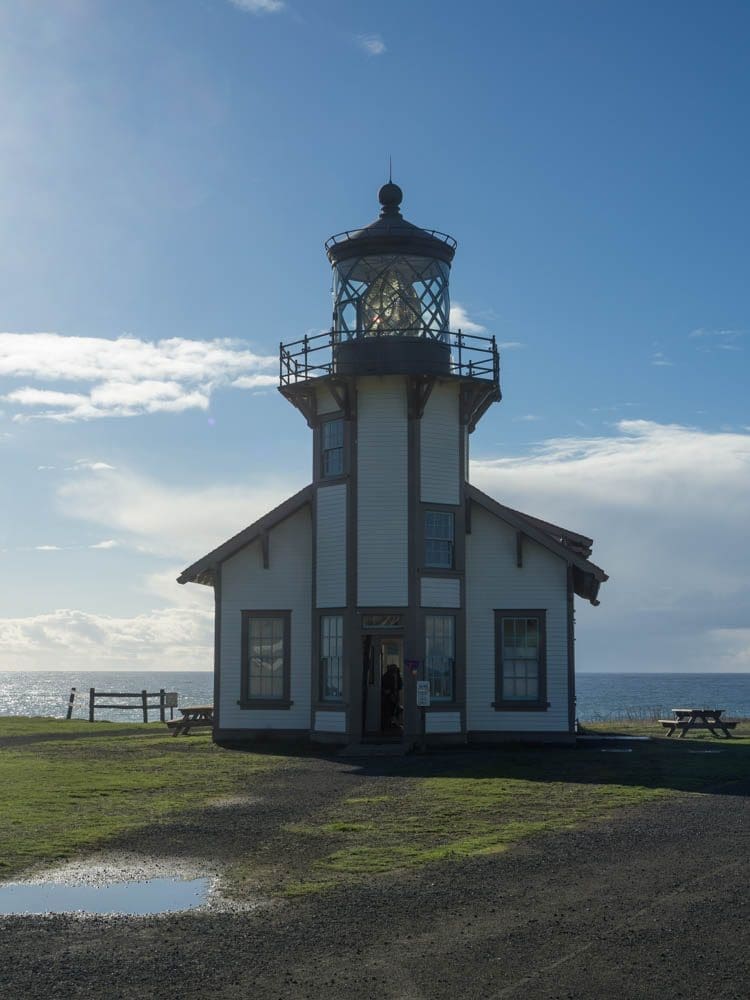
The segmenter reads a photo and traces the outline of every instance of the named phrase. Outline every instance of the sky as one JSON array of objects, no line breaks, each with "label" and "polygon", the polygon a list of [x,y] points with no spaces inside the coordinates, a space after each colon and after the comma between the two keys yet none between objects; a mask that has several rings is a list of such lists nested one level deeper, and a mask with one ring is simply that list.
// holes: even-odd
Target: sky
[{"label": "sky", "polygon": [[514,2],[398,0],[3,0],[0,23],[0,670],[211,669],[213,600],[210,588],[175,584],[179,571],[311,480],[311,432],[276,389],[279,343],[330,327],[332,277],[322,244],[330,234],[371,222],[391,156],[406,219],[458,238],[451,279],[454,326],[496,335],[501,347],[503,401],[488,412],[471,440],[471,481],[503,502],[595,538],[594,560],[609,573],[598,608],[577,603],[577,668],[582,671],[750,671],[750,481],[748,205],[749,6],[744,2]]}]

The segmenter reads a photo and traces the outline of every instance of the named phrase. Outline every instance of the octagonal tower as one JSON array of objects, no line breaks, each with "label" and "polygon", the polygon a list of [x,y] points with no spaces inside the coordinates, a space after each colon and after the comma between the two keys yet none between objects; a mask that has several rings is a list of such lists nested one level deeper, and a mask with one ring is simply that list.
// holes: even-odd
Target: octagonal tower
[{"label": "octagonal tower", "polygon": [[469,435],[489,406],[501,398],[496,339],[450,330],[449,275],[457,244],[449,235],[411,225],[401,215],[402,190],[390,181],[379,190],[380,216],[370,225],[330,237],[325,246],[333,271],[333,325],[329,332],[280,346],[280,392],[303,413],[313,434],[312,732],[347,733],[352,740],[384,737],[380,686],[385,670],[394,663],[404,679],[402,736],[412,740],[419,726],[414,694],[416,678],[430,681],[432,720],[444,719],[445,732],[465,732],[466,681],[465,538],[468,531],[466,493]]}]

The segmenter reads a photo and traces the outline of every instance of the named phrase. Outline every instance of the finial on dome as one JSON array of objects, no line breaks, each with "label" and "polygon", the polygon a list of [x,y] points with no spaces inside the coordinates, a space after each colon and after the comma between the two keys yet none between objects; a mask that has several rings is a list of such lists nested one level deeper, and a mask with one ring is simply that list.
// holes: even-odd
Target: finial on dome
[{"label": "finial on dome", "polygon": [[400,212],[399,207],[403,198],[403,193],[400,187],[390,180],[380,188],[378,195],[379,201],[382,207],[381,212],[381,216],[400,216]]}]

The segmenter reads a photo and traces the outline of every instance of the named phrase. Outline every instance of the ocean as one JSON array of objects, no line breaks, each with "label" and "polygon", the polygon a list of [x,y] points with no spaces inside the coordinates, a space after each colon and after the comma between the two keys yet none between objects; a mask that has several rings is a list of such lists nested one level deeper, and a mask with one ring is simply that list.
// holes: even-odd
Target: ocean
[{"label": "ocean", "polygon": [[[726,716],[750,718],[750,674],[728,673],[579,673],[577,677],[577,717],[582,721],[662,716],[676,706],[694,706],[723,709]],[[178,693],[180,705],[213,703],[213,674],[209,672],[35,672],[0,672],[0,715],[48,716],[65,717],[71,687],[77,687],[73,718],[88,718],[88,688],[112,692],[158,692],[160,688]],[[141,720],[140,710],[124,711],[97,709],[96,718],[136,722]],[[151,718],[158,719],[158,713],[152,713]]]}]

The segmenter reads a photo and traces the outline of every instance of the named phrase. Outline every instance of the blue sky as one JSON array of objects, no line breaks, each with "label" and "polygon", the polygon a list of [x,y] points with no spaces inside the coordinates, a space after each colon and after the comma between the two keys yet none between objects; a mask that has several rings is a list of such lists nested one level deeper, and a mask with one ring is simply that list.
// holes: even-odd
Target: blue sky
[{"label": "blue sky", "polygon": [[0,11],[0,454],[1,668],[210,668],[210,594],[173,583],[178,570],[309,480],[310,442],[304,422],[272,387],[278,343],[330,325],[330,271],[321,245],[328,235],[372,220],[390,154],[409,220],[452,233],[460,243],[450,282],[457,320],[495,334],[502,345],[503,397],[472,438],[473,481],[503,501],[596,537],[595,557],[611,574],[600,609],[579,608],[579,669],[750,670],[748,359],[748,6],[741,3],[577,3],[277,2],[273,0],[60,0],[40,5],[7,0]]}]

